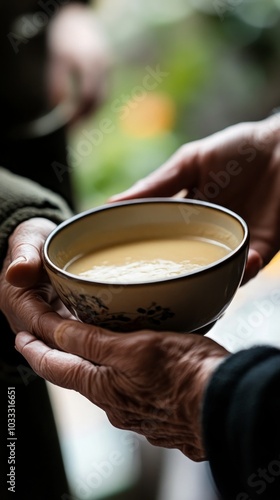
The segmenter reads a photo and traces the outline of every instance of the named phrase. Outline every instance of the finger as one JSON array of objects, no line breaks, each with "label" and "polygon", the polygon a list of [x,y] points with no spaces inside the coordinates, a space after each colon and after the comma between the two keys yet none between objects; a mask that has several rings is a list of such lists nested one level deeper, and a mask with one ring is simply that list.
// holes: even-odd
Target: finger
[{"label": "finger", "polygon": [[165,197],[175,195],[183,189],[191,189],[197,183],[197,148],[195,143],[183,146],[164,164],[145,178],[139,181],[126,191],[115,195],[110,198],[109,202],[121,201],[127,199],[157,196]]},{"label": "finger", "polygon": [[72,320],[62,319],[58,313],[53,311],[52,307],[48,304],[38,295],[34,299],[27,304],[23,312],[26,318],[25,323],[26,327],[30,332],[50,346],[58,347],[55,337],[55,331],[65,322],[71,321],[75,324],[78,323],[77,320]]},{"label": "finger", "polygon": [[[102,367],[102,369],[83,359],[75,355],[63,352],[49,347],[28,332],[19,332],[16,337],[15,347],[24,357],[37,375],[54,384],[67,389],[71,389],[76,391],[104,410],[108,408],[112,411],[117,397],[114,393],[114,388],[110,373]],[[109,393],[113,393],[115,397],[108,395],[108,386],[109,388]]]},{"label": "finger", "polygon": [[263,265],[263,260],[260,254],[255,250],[251,248],[250,247],[249,251],[245,270],[241,285],[242,286],[248,282],[255,277],[256,277],[260,270],[262,269]]},{"label": "finger", "polygon": [[15,344],[16,349],[22,354],[36,374],[48,381],[52,383],[68,389],[73,389],[85,394],[82,391],[88,390],[89,385],[88,380],[96,371],[96,367],[90,363],[74,355],[62,352],[49,347],[28,332],[21,332],[16,335]]},{"label": "finger", "polygon": [[[48,283],[40,283],[38,289],[34,288],[22,290],[17,292],[17,296],[21,293],[20,301],[17,301],[18,304],[17,315],[15,319],[17,324],[17,331],[25,329],[35,335],[49,345],[55,345],[54,334],[60,323],[66,321],[65,310],[63,307],[59,307],[60,303],[58,299],[56,301],[53,297],[53,287]],[[78,320],[73,320],[74,322]]]},{"label": "finger", "polygon": [[[139,369],[139,364],[142,365],[147,359],[147,354],[154,355],[154,350],[152,346],[156,341],[157,337],[161,343],[162,336],[159,332],[143,331],[128,334],[112,332],[98,327],[69,320],[69,321],[60,322],[54,334],[54,340],[57,346],[64,350],[78,355],[95,363],[116,368],[121,371],[132,372]],[[132,352],[133,354],[133,363],[132,360]]]},{"label": "finger", "polygon": [[41,253],[44,242],[47,236],[56,225],[50,221],[44,219],[44,225],[42,225],[42,219],[33,219],[20,224],[16,229],[10,238],[9,243],[9,249],[11,258],[11,262],[7,269],[5,277],[8,282],[14,286],[21,287],[27,287],[31,286],[37,282],[42,273],[42,264]]},{"label": "finger", "polygon": [[54,333],[54,341],[58,347],[64,350],[78,355],[95,363],[105,365],[111,361],[113,349],[117,342],[121,347],[122,338],[121,334],[114,333],[94,326],[70,320],[59,323]]},{"label": "finger", "polygon": [[10,284],[14,286],[23,288],[31,286],[37,282],[41,273],[42,269],[42,265],[41,261],[40,254],[36,248],[32,248],[32,246],[22,244],[18,251],[22,254],[14,259],[10,264],[7,270],[5,275],[6,279]]}]

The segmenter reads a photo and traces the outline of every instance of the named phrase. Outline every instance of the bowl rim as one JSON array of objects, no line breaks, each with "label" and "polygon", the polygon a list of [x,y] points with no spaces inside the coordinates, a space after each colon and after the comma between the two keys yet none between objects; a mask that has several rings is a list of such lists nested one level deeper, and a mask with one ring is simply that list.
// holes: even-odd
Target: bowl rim
[{"label": "bowl rim", "polygon": [[[121,286],[126,287],[135,287],[153,285],[158,285],[162,283],[191,278],[198,274],[201,275],[209,272],[215,268],[222,266],[225,261],[229,262],[239,254],[246,248],[248,253],[250,236],[249,228],[245,220],[238,214],[232,210],[221,205],[206,201],[186,198],[166,197],[149,197],[145,198],[138,198],[114,202],[97,206],[80,212],[74,215],[60,223],[54,228],[45,240],[42,251],[42,258],[44,266],[56,274],[65,278],[69,278],[73,281],[90,285],[117,287]],[[242,240],[237,247],[228,254],[220,259],[209,264],[200,269],[196,269],[185,274],[165,278],[155,279],[149,281],[133,283],[117,281],[117,283],[105,282],[78,276],[58,267],[50,258],[48,252],[49,247],[53,239],[61,230],[83,218],[90,216],[95,213],[129,205],[148,204],[150,203],[172,203],[202,206],[225,213],[240,223],[243,229],[243,236]]]}]

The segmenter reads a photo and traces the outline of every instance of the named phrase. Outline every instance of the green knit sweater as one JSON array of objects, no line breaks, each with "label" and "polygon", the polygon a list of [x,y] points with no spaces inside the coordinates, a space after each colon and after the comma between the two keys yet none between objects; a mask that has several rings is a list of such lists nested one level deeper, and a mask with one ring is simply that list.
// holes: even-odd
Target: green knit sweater
[{"label": "green knit sweater", "polygon": [[13,174],[4,168],[0,168],[0,252],[1,266],[6,254],[9,237],[18,224],[33,217],[44,217],[58,224],[74,214],[63,199],[63,198],[38,184],[26,178]]}]

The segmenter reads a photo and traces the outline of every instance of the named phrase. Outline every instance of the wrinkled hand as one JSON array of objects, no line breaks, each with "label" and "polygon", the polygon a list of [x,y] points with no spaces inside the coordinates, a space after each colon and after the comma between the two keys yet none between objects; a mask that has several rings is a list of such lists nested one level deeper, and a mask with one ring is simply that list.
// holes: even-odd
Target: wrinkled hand
[{"label": "wrinkled hand", "polygon": [[243,284],[256,275],[261,268],[267,264],[278,251],[280,246],[280,113],[259,122],[237,124],[204,139],[186,144],[179,149],[165,164],[124,192],[113,197],[108,201],[118,201],[128,199],[150,197],[162,197],[178,195],[183,196],[182,190],[186,190],[186,197],[205,200],[224,206],[240,214],[248,223],[251,238],[249,255]]},{"label": "wrinkled hand", "polygon": [[48,69],[48,86],[51,105],[56,105],[65,100],[73,107],[71,123],[76,122],[79,118],[87,116],[102,104],[107,95],[108,83],[108,78],[111,66],[111,55],[105,36],[92,8],[78,3],[71,3],[62,7],[52,20],[48,29],[49,62]]},{"label": "wrinkled hand", "polygon": [[42,267],[41,252],[45,239],[55,226],[51,221],[41,218],[34,218],[19,224],[10,237],[8,250],[0,276],[0,309],[5,315],[14,333],[25,330],[41,335],[49,328],[57,326],[62,319],[60,315],[65,318],[71,316],[62,305],[54,291]]},{"label": "wrinkled hand", "polygon": [[50,345],[56,345],[58,349],[53,349],[25,331],[16,336],[16,346],[37,374],[54,384],[70,389],[76,390],[105,411],[110,421],[114,426],[142,434],[154,445],[170,448],[177,448],[194,461],[200,461],[205,459],[201,434],[200,422],[201,404],[206,384],[213,371],[228,353],[225,349],[217,344],[209,338],[192,334],[161,333],[149,331],[144,331],[127,334],[118,334],[71,320],[67,320],[59,325],[53,334],[49,334],[45,339]]},{"label": "wrinkled hand", "polygon": [[93,327],[69,318],[69,313],[64,309],[53,290],[42,267],[41,252],[45,239],[54,227],[53,223],[45,219],[34,218],[19,225],[9,239],[9,248],[1,274],[0,285],[0,306],[16,335],[16,346],[37,374],[47,380],[57,385],[78,391],[105,411],[109,419],[114,426],[143,434],[154,445],[179,449],[190,458],[196,461],[205,459],[200,425],[201,404],[206,384],[214,369],[227,356],[227,351],[209,338],[192,334],[162,333],[147,331],[125,334],[118,334]]}]

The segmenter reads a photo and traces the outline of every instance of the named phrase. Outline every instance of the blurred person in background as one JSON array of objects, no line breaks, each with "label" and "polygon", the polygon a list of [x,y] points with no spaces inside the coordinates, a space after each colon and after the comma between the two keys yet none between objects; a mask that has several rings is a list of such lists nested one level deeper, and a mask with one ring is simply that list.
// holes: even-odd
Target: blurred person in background
[{"label": "blurred person in background", "polygon": [[[153,445],[169,448],[177,448],[194,461],[208,460],[222,500],[278,500],[280,492],[280,434],[279,430],[280,410],[279,386],[280,380],[280,349],[268,344],[258,345],[232,353],[207,336],[169,332],[142,331],[128,334],[116,333],[69,319],[52,305],[51,299],[55,299],[51,285],[43,274],[34,287],[42,265],[40,255],[44,239],[39,230],[35,239],[30,220],[16,229],[9,241],[9,249],[2,268],[1,293],[6,296],[5,312],[16,335],[16,347],[38,375],[59,386],[76,390],[104,410],[113,426],[143,434]],[[280,249],[280,125],[279,114],[257,122],[237,124],[206,138],[184,145],[161,167],[127,191],[114,197],[109,201],[152,196],[175,196],[184,189],[188,197],[213,201],[211,187],[215,181],[215,202],[236,211],[247,221],[250,232],[250,247],[243,284],[255,277]],[[275,304],[280,302],[279,291],[275,290]]]},{"label": "blurred person in background", "polygon": [[[1,76],[0,99],[1,111],[0,128],[0,165],[8,168],[15,173],[28,177],[65,196],[69,203],[73,204],[73,190],[69,173],[70,168],[67,150],[67,135],[68,127],[94,111],[104,101],[108,84],[109,54],[105,36],[89,1],[35,0],[17,1],[9,2],[8,0],[1,3],[0,9],[1,57]],[[54,161],[66,167],[62,182],[53,166]]]},{"label": "blurred person in background", "polygon": [[[0,6],[0,43],[1,65],[0,102],[1,111],[0,124],[0,164],[1,234],[0,239],[2,262],[6,252],[8,238],[18,224],[30,218],[43,217],[49,231],[57,223],[70,216],[75,207],[75,190],[71,183],[71,165],[68,160],[67,149],[67,133],[69,127],[97,109],[106,97],[110,64],[110,58],[105,36],[89,1],[41,0],[3,0]],[[1,435],[4,440],[1,450],[1,470],[0,495],[3,500],[11,496],[22,499],[24,495],[30,500],[59,499],[68,489],[57,433],[47,389],[44,382],[33,378],[28,364],[23,363],[14,349],[14,335],[11,328],[11,319],[5,316],[6,297],[2,294],[0,319],[1,331],[1,404],[3,408],[1,418]],[[15,457],[16,473],[15,489],[7,481],[14,478],[7,475],[14,464],[13,455],[8,463],[9,451],[6,432],[8,413],[6,407],[8,386],[15,388],[16,406],[9,409],[11,418],[16,411],[15,432],[11,437],[17,436]],[[63,167],[63,180],[53,166],[54,162]],[[33,231],[40,231],[33,225]]]}]

